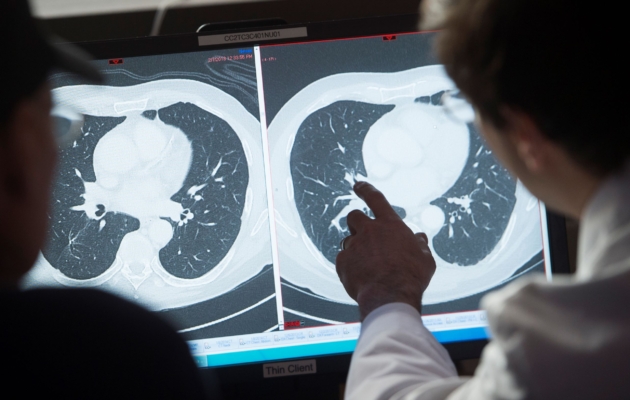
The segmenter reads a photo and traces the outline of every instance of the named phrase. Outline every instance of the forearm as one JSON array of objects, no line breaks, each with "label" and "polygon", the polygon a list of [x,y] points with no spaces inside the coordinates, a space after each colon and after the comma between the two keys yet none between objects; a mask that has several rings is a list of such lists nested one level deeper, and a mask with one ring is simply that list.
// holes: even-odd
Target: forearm
[{"label": "forearm", "polygon": [[347,382],[346,399],[388,399],[402,395],[422,385],[441,381],[452,390],[460,384],[455,368],[446,351],[423,325],[418,311],[409,305],[400,303],[391,303],[378,308],[368,315],[363,324],[361,336],[354,354]]}]

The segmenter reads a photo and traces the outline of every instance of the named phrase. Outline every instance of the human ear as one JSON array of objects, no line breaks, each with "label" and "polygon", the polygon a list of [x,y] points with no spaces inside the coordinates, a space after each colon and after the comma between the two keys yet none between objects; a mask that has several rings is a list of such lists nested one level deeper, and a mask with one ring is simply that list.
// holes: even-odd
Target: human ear
[{"label": "human ear", "polygon": [[41,189],[50,185],[48,179],[54,168],[54,161],[56,157],[56,148],[50,132],[49,107],[46,96],[48,92],[41,90],[32,97],[21,101],[16,105],[10,118],[4,129],[1,146],[2,158],[2,169],[0,177],[0,189],[5,200],[25,204],[24,202],[32,200],[41,195]]},{"label": "human ear", "polygon": [[2,144],[3,162],[3,167],[0,184],[3,197],[10,201],[23,201],[23,197],[27,194],[28,190],[29,171],[31,155],[24,152],[27,148],[24,142],[28,140],[31,134],[30,130],[31,120],[33,116],[26,103],[23,101],[16,106],[5,132],[5,139]]},{"label": "human ear", "polygon": [[0,130],[0,135],[3,135],[0,138],[0,216],[3,213],[6,206],[7,200],[6,186],[8,175],[7,177],[8,169],[8,163],[9,159],[8,155],[7,146],[5,142],[6,133],[3,126],[1,132]]},{"label": "human ear", "polygon": [[518,157],[530,173],[537,174],[541,173],[547,167],[548,161],[548,147],[549,141],[540,130],[534,120],[527,114],[523,112],[513,111],[509,111],[505,114],[508,120],[509,130],[509,135],[514,145]]}]

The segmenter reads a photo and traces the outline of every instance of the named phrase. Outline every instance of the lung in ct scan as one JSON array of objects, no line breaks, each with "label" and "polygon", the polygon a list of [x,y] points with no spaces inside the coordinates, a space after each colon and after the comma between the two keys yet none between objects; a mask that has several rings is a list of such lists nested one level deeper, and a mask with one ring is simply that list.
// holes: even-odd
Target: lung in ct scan
[{"label": "lung in ct scan", "polygon": [[217,265],[229,251],[237,237],[241,227],[241,217],[244,207],[249,178],[247,162],[241,142],[232,128],[222,119],[192,104],[178,103],[157,111],[159,119],[166,124],[180,129],[187,136],[192,148],[192,160],[188,173],[180,190],[172,196],[171,200],[181,205],[182,209],[179,220],[165,218],[173,227],[173,237],[159,253],[160,262],[167,272],[179,278],[190,279],[201,277]]},{"label": "lung in ct scan", "polygon": [[338,252],[340,240],[349,234],[343,211],[353,198],[352,191],[356,176],[367,176],[362,151],[365,138],[370,127],[385,114],[393,110],[394,105],[382,105],[351,101],[338,101],[316,111],[307,117],[298,129],[291,153],[290,164],[295,204],[306,233],[316,247],[326,259],[333,263]]}]

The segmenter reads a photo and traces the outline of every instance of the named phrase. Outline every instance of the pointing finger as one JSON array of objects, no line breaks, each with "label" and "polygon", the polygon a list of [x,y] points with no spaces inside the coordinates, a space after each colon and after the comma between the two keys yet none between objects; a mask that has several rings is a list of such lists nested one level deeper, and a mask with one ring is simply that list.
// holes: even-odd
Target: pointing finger
[{"label": "pointing finger", "polygon": [[354,191],[360,198],[364,200],[373,213],[376,218],[388,218],[390,217],[400,219],[390,204],[382,193],[369,183],[365,182],[357,182],[354,186]]}]

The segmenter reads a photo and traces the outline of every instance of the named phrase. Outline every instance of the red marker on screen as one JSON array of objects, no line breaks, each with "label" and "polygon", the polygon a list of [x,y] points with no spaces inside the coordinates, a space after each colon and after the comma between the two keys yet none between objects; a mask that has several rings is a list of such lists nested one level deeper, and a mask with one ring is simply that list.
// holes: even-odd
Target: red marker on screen
[{"label": "red marker on screen", "polygon": [[295,321],[288,321],[284,323],[284,329],[293,329],[298,328],[304,325],[304,321],[301,321],[297,320]]}]

